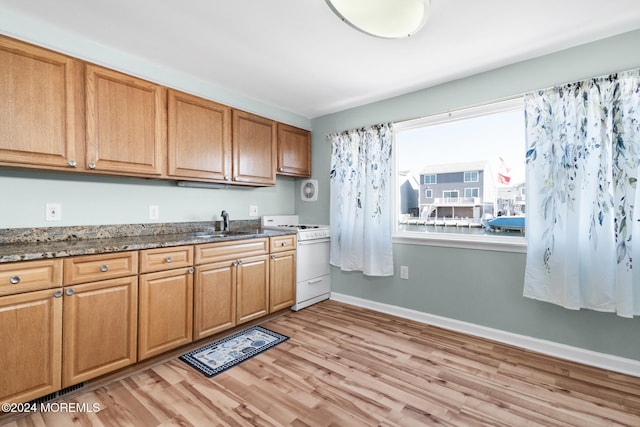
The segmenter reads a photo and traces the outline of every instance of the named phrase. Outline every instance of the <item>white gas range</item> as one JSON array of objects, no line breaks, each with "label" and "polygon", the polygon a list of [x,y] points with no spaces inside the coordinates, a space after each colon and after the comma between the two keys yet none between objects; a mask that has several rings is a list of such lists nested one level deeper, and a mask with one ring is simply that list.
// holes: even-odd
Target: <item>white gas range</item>
[{"label": "white gas range", "polygon": [[263,216],[261,222],[263,228],[270,229],[296,229],[298,243],[296,269],[296,303],[292,306],[292,310],[296,311],[329,298],[331,289],[329,255],[330,245],[330,231],[328,225],[306,224],[300,224],[298,215],[282,215],[280,216]]}]

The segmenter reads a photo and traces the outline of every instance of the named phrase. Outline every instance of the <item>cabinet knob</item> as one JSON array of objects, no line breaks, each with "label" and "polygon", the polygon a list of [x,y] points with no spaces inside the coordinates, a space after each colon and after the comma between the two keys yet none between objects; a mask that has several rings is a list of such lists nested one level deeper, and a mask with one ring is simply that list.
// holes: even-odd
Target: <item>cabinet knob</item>
[{"label": "cabinet knob", "polygon": [[230,180],[230,178],[227,174],[227,176],[224,176],[224,179],[228,181]]},{"label": "cabinet knob", "polygon": [[166,263],[171,263],[172,261],[172,257],[167,257],[165,260]]},{"label": "cabinet knob", "polygon": [[103,272],[107,272],[109,268],[108,265],[103,265],[100,267],[100,271]]},{"label": "cabinet knob", "polygon": [[238,265],[242,265],[242,260],[239,260],[237,261]]},{"label": "cabinet knob", "polygon": [[91,169],[95,169],[96,167],[96,163],[94,162],[90,162],[88,165],[89,168]]},{"label": "cabinet knob", "polygon": [[284,240],[281,244],[282,247],[287,246],[287,242],[285,241]]},{"label": "cabinet knob", "polygon": [[285,169],[282,167],[280,167],[279,170],[281,172]]},{"label": "cabinet knob", "polygon": [[77,166],[77,162],[74,160],[70,160],[69,159],[68,164],[70,167],[74,167],[75,168]]},{"label": "cabinet knob", "polygon": [[276,255],[271,255],[271,259],[275,259],[274,260],[276,259]]},{"label": "cabinet knob", "polygon": [[10,283],[13,284],[18,284],[21,280],[20,276],[16,276],[18,275],[10,277]]},{"label": "cabinet knob", "polygon": [[192,267],[190,267],[188,271],[189,274],[193,274],[194,272],[194,268]]},{"label": "cabinet knob", "polygon": [[55,298],[59,298],[62,297],[63,293],[61,290],[56,290],[58,291],[55,291],[53,295]]},{"label": "cabinet knob", "polygon": [[68,296],[72,296],[74,294],[74,290],[72,289],[66,289],[65,294]]}]

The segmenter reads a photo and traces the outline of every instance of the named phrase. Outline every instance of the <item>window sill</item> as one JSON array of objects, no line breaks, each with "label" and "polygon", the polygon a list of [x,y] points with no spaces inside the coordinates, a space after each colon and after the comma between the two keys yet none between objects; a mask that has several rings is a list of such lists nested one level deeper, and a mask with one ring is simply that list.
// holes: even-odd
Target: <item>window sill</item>
[{"label": "window sill", "polygon": [[526,253],[527,247],[525,237],[484,236],[462,235],[457,235],[445,233],[426,232],[397,232],[393,234],[393,244],[407,244],[469,249],[486,250],[505,252]]}]

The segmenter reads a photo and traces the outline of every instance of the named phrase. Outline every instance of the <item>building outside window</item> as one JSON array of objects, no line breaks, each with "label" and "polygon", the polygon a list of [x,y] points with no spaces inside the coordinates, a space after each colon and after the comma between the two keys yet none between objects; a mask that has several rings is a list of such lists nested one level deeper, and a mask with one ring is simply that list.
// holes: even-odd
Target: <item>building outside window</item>
[{"label": "building outside window", "polygon": [[[395,237],[428,238],[437,235],[439,240],[461,234],[473,239],[480,235],[483,239],[506,236],[523,239],[523,230],[499,231],[487,225],[491,219],[504,215],[520,216],[524,226],[524,215],[526,211],[525,180],[525,139],[524,110],[522,98],[510,100],[394,124],[394,163],[396,171],[404,171],[395,175]],[[419,183],[417,187],[402,184],[410,181]],[[405,202],[412,199],[411,207]]]},{"label": "building outside window", "polygon": [[470,171],[464,173],[464,182],[478,182],[478,171]]},{"label": "building outside window", "polygon": [[436,184],[437,182],[437,175],[433,174],[429,174],[427,175],[423,175],[423,184]]}]

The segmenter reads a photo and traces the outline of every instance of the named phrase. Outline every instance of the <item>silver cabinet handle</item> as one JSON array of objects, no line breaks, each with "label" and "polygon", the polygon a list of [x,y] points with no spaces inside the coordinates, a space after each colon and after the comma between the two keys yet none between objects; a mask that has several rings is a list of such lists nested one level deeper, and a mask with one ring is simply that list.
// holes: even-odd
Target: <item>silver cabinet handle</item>
[{"label": "silver cabinet handle", "polygon": [[275,259],[274,260],[276,259],[276,255],[271,255],[271,259]]},{"label": "silver cabinet handle", "polygon": [[190,267],[188,271],[189,274],[193,274],[194,272],[194,268],[192,267]]},{"label": "silver cabinet handle", "polygon": [[94,162],[90,162],[88,165],[89,168],[91,169],[95,169],[96,167],[96,163]]},{"label": "silver cabinet handle", "polygon": [[321,279],[317,279],[313,280],[309,280],[308,283],[308,284],[312,285],[310,284],[316,284],[321,282],[323,280]]},{"label": "silver cabinet handle", "polygon": [[238,265],[238,261],[233,261],[232,263],[232,267],[233,265],[234,267]]},{"label": "silver cabinet handle", "polygon": [[172,261],[172,257],[167,257],[165,260],[166,263],[171,263]]},{"label": "silver cabinet handle", "polygon": [[225,177],[224,175],[224,179],[228,181],[230,180],[230,178],[227,174]]},{"label": "silver cabinet handle", "polygon": [[61,290],[56,290],[58,291],[55,291],[53,295],[55,298],[59,298],[62,297],[63,293]]},{"label": "silver cabinet handle", "polygon": [[238,265],[242,265],[242,260],[238,260]]},{"label": "silver cabinet handle", "polygon": [[285,241],[284,240],[281,244],[282,247],[287,246],[287,242]]},{"label": "silver cabinet handle", "polygon": [[100,271],[103,272],[107,272],[109,268],[108,265],[103,265],[100,267]]},{"label": "silver cabinet handle", "polygon": [[280,167],[279,170],[281,172],[285,169],[282,167]]},{"label": "silver cabinet handle", "polygon": [[68,296],[72,296],[74,294],[74,290],[70,288],[65,291],[65,294]]},{"label": "silver cabinet handle", "polygon": [[10,277],[10,283],[13,284],[18,284],[21,280],[20,276],[16,276],[18,275]]},{"label": "silver cabinet handle", "polygon": [[70,167],[74,167],[75,168],[77,166],[77,162],[74,160],[70,160],[69,159],[68,164]]}]

